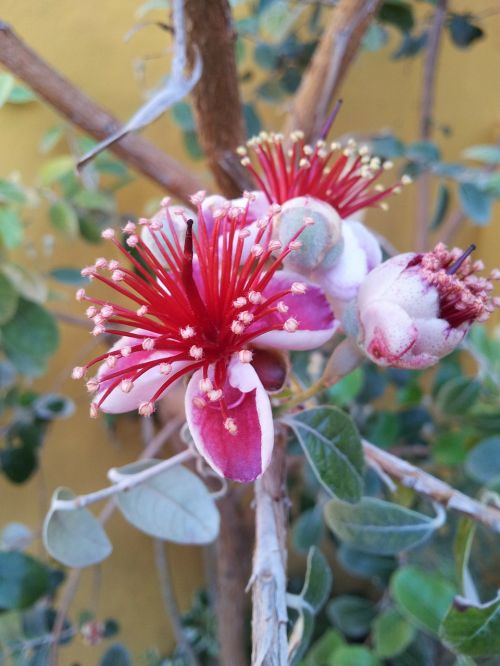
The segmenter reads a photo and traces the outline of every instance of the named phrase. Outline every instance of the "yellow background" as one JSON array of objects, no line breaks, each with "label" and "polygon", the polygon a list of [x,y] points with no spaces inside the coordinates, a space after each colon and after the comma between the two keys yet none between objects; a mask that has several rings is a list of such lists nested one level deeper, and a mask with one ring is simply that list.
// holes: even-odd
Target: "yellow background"
[{"label": "yellow background", "polygon": [[[134,24],[138,0],[28,0],[3,0],[1,18],[11,23],[20,36],[57,69],[121,119],[126,119],[143,101],[142,93],[168,71],[168,59],[165,55],[149,62],[144,83],[134,77],[134,63],[142,56],[164,53],[170,38],[154,27],[143,28],[125,44],[123,37]],[[63,325],[61,349],[52,362],[50,378],[44,380],[42,389],[58,389],[73,397],[78,407],[75,417],[55,425],[46,442],[42,475],[19,488],[0,479],[0,526],[11,520],[24,522],[36,530],[45,511],[47,498],[59,484],[83,493],[105,486],[107,469],[133,460],[140,452],[139,435],[132,423],[123,424],[116,441],[107,436],[102,422],[88,419],[88,399],[81,384],[67,381],[68,372],[88,342],[87,332]],[[453,132],[450,137],[437,137],[447,160],[458,161],[462,150],[469,145],[495,142],[499,135],[500,67],[500,16],[493,16],[484,21],[487,38],[466,51],[456,50],[445,36],[439,73],[435,113],[438,123],[452,126]],[[151,541],[115,516],[107,528],[115,550],[103,565],[99,609],[100,617],[116,616],[122,627],[121,638],[134,650],[134,664],[149,646],[157,645],[163,650],[171,648],[171,632],[161,604]],[[344,106],[335,126],[336,134],[367,133],[388,127],[405,140],[415,140],[422,73],[422,58],[393,62],[387,56],[396,43],[393,33],[390,46],[377,54],[363,53],[358,59],[343,90]],[[55,113],[38,103],[21,106],[8,105],[0,111],[0,177],[21,171],[25,184],[33,183],[43,158],[37,150],[42,132],[59,122]],[[369,212],[366,218],[402,250],[411,250],[417,188],[411,187],[391,202],[389,213]],[[183,547],[171,547],[175,586],[185,609],[202,579],[200,550]],[[489,268],[499,263],[498,206],[494,221],[486,228],[468,226],[462,242],[477,241],[481,256]],[[102,250],[67,242],[58,237],[54,256],[47,260],[41,253],[36,259],[43,268],[65,264],[84,265]],[[143,133],[165,151],[188,163],[177,130],[166,115]],[[147,200],[162,193],[140,177],[119,194],[120,210],[142,213]],[[94,665],[102,648],[85,648],[78,637],[70,648],[62,648],[60,664]],[[278,130],[287,108],[261,104],[260,109],[269,129]],[[92,575],[87,571],[73,610],[90,606],[92,595]],[[41,212],[33,211],[31,236],[39,239],[50,229]],[[491,1],[452,2],[454,10],[467,9],[479,12],[492,6]],[[70,300],[59,307],[81,315],[81,306]],[[205,176],[203,164],[197,163],[196,168]],[[251,85],[243,93],[251,95]]]}]

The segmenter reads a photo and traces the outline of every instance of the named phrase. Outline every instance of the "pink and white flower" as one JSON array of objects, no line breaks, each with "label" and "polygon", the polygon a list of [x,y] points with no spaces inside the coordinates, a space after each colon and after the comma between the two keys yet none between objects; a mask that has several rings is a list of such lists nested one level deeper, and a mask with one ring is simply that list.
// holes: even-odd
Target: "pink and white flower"
[{"label": "pink and white flower", "polygon": [[[388,188],[375,183],[392,164],[371,156],[365,146],[360,147],[351,139],[344,148],[338,143],[327,144],[324,140],[317,141],[314,147],[305,143],[302,132],[295,132],[290,136],[291,148],[286,152],[282,135],[262,133],[239,150],[243,164],[252,175],[269,202],[282,205],[284,212],[277,221],[280,226],[280,238],[287,235],[287,228],[292,222],[294,208],[304,216],[315,217],[317,205],[322,205],[326,229],[341,228],[337,242],[324,248],[320,242],[313,242],[313,235],[322,236],[314,227],[310,234],[311,240],[306,248],[307,236],[304,240],[304,252],[294,257],[295,267],[302,261],[301,272],[321,284],[328,295],[340,302],[348,302],[354,298],[362,280],[383,259],[376,237],[357,219],[361,210],[371,207],[386,208],[385,198],[401,190],[401,185],[410,181],[406,176]],[[317,251],[312,261],[309,255]]]},{"label": "pink and white flower", "polygon": [[471,245],[465,253],[457,248],[449,251],[444,244],[438,244],[433,251],[422,254],[409,253],[395,256],[377,267],[366,277],[358,292],[357,307],[359,326],[358,343],[369,358],[379,365],[415,369],[429,367],[456,348],[474,321],[485,321],[496,307],[500,306],[500,299],[491,297],[492,284],[490,280],[500,278],[500,272],[495,269],[487,279],[476,274],[485,268],[481,261],[472,261],[469,256],[476,246]]},{"label": "pink and white flower", "polygon": [[115,413],[137,409],[141,415],[148,416],[154,412],[156,404],[182,376],[191,375],[185,395],[186,416],[195,445],[210,465],[222,476],[244,482],[252,481],[263,473],[270,460],[274,440],[271,404],[266,390],[275,390],[284,377],[282,366],[273,354],[261,352],[259,346],[290,350],[317,348],[332,336],[338,324],[322,290],[298,275],[281,269],[283,262],[292,251],[301,230],[279,250],[272,238],[272,222],[268,219],[261,222],[248,257],[242,262],[248,207],[229,208],[215,216],[209,230],[199,197],[196,232],[192,220],[185,215],[186,234],[182,245],[171,215],[164,216],[171,233],[165,233],[163,224],[141,220],[149,231],[148,244],[141,238],[135,225],[130,223],[125,226],[126,245],[133,246],[143,263],[130,256],[110,229],[103,233],[132,264],[132,269],[118,261],[100,260],[84,270],[86,275],[108,286],[120,298],[115,302],[92,297],[80,289],[76,298],[90,302],[87,313],[94,323],[94,334],[114,334],[122,336],[109,351],[73,371],[74,378],[84,377],[90,367],[100,364],[97,375],[88,379],[87,387],[94,395],[90,414],[97,415],[98,410]]}]

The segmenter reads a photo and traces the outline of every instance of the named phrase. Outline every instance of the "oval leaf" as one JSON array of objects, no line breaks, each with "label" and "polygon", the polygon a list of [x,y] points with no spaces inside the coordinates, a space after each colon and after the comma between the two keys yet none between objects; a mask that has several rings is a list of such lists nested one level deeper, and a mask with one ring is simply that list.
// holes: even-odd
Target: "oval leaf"
[{"label": "oval leaf", "polygon": [[373,635],[375,650],[378,656],[384,658],[391,658],[396,656],[405,650],[412,641],[415,635],[415,628],[394,608],[389,608],[381,613],[375,620],[373,626]]},{"label": "oval leaf", "polygon": [[337,537],[350,546],[363,551],[384,555],[392,555],[419,545],[430,537],[435,530],[443,524],[444,518],[444,512],[440,512],[436,518],[431,518],[425,515],[395,504],[374,498],[363,498],[358,504],[352,505],[336,500],[331,500],[325,507],[325,517],[327,524]]},{"label": "oval leaf", "polygon": [[391,579],[391,593],[401,611],[421,628],[437,633],[439,626],[453,599],[455,591],[453,587],[448,581],[438,574],[430,572],[415,566],[407,566],[398,570]]},{"label": "oval leaf", "polygon": [[500,596],[486,604],[474,605],[464,599],[457,597],[444,619],[439,632],[440,637],[456,651],[466,655],[479,657],[492,656],[500,654]]},{"label": "oval leaf", "polygon": [[480,483],[485,484],[489,483],[500,477],[500,436],[493,436],[483,440],[477,445],[473,449],[468,456],[465,463],[465,470],[469,476]]},{"label": "oval leaf", "polygon": [[[212,542],[217,536],[219,528],[219,514],[215,503],[206,487],[196,475],[181,465],[158,474],[135,487],[117,495],[118,506],[127,520],[140,530],[154,537],[178,543],[193,544],[203,544]],[[137,473],[161,461],[149,460],[119,468],[117,472],[123,476]]]},{"label": "oval leaf", "polygon": [[351,638],[361,638],[369,633],[371,624],[376,615],[376,610],[373,603],[364,598],[352,595],[341,595],[328,604],[327,610],[327,614],[331,622],[347,636]]},{"label": "oval leaf", "polygon": [[59,232],[70,238],[77,238],[79,231],[79,225],[77,216],[75,210],[70,204],[63,200],[59,200],[52,204],[49,209],[49,214],[50,220],[54,228]]},{"label": "oval leaf", "polygon": [[[51,508],[46,517],[43,528],[43,540],[46,549],[53,558],[70,567],[84,567],[99,563],[110,555],[112,548],[111,544],[101,525],[91,512],[84,508],[72,510],[59,510],[55,508]],[[60,488],[55,491],[52,501],[73,499],[75,495],[70,489]]]},{"label": "oval leaf", "polygon": [[340,409],[323,406],[301,412],[284,420],[294,431],[316,475],[327,491],[341,499],[350,502],[357,502],[361,497],[363,485],[363,453],[360,439],[352,419]]},{"label": "oval leaf", "polygon": [[332,573],[329,565],[323,554],[316,547],[312,547],[308,553],[306,575],[301,597],[311,610],[315,613],[319,611],[326,601],[330,593],[332,582]]},{"label": "oval leaf", "polygon": [[18,294],[8,279],[2,274],[0,274],[0,325],[4,324],[11,319],[17,309],[18,301]]},{"label": "oval leaf", "polygon": [[0,552],[0,609],[10,609],[27,608],[48,592],[50,588],[50,570],[32,557],[18,551]]}]

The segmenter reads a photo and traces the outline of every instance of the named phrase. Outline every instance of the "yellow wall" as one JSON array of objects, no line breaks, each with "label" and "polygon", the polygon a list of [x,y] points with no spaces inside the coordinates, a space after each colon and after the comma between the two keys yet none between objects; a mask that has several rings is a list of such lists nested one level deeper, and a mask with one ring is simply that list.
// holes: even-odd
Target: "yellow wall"
[{"label": "yellow wall", "polygon": [[[125,120],[141,102],[141,87],[133,77],[133,61],[142,55],[161,52],[169,38],[155,28],[146,28],[125,44],[122,38],[134,23],[134,12],[139,0],[42,0],[2,0],[2,18],[12,24],[23,39],[86,92]],[[89,341],[86,332],[63,326],[61,350],[51,364],[51,377],[43,381],[43,389],[57,387],[75,399],[78,413],[70,420],[56,425],[48,439],[44,456],[43,483],[37,478],[19,489],[1,480],[0,526],[9,520],[23,521],[35,528],[46,507],[39,499],[62,483],[82,493],[104,486],[106,469],[131,461],[139,452],[138,433],[130,433],[130,423],[121,428],[119,445],[106,437],[102,422],[88,419],[88,401],[81,384],[67,381],[68,369],[75,364],[75,357]],[[494,15],[485,22],[488,38],[464,53],[444,42],[435,117],[455,130],[452,136],[441,140],[446,159],[456,160],[465,146],[497,140],[499,127],[499,93],[500,17]],[[153,644],[165,650],[171,643],[171,633],[161,605],[150,540],[132,529],[117,515],[110,523],[109,532],[115,551],[102,567],[100,615],[119,618],[124,640],[133,647],[136,657]],[[390,63],[387,52],[361,55],[343,91],[345,103],[335,128],[339,135],[352,131],[363,133],[387,127],[408,140],[415,138],[421,77],[421,59]],[[32,182],[41,160],[37,147],[42,132],[59,121],[53,112],[36,103],[20,107],[9,106],[0,112],[0,177],[19,170],[28,184]],[[391,204],[390,213],[370,212],[366,217],[402,249],[411,249],[416,189],[408,188]],[[172,547],[176,587],[185,607],[201,579],[200,555],[196,549]],[[495,220],[488,228],[470,228],[464,235],[464,242],[474,238],[488,267],[498,262],[498,206]],[[120,209],[140,213],[147,199],[159,194],[158,189],[140,178],[119,195]],[[177,130],[164,118],[143,133],[165,150],[184,160]],[[62,261],[81,265],[95,257],[95,249],[77,246],[78,256],[71,256],[76,246],[58,238],[53,265]],[[82,648],[78,639],[73,647],[63,650],[61,664],[77,663],[90,666],[97,662],[96,651]],[[92,591],[90,576],[87,572],[74,608],[88,607]],[[167,68],[166,58],[159,58],[148,67],[147,85],[151,85]],[[278,129],[284,110],[261,106],[269,121],[269,129]],[[452,2],[454,8],[473,8],[478,12],[491,6],[491,1]],[[46,220],[33,217],[34,231],[47,232]],[[82,309],[71,300],[65,307],[77,314]]]}]

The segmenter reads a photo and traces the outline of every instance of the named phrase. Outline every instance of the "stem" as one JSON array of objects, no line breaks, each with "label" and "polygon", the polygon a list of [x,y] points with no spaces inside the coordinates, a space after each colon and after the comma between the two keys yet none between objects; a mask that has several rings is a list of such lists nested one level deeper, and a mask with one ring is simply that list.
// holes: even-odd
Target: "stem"
[{"label": "stem", "polygon": [[[51,106],[71,123],[98,140],[106,138],[120,127],[119,121],[99,106],[42,59],[17,36],[7,23],[0,21],[0,62],[25,83]],[[145,139],[135,135],[129,135],[109,149],[131,166],[183,201],[189,204],[189,195],[202,188],[199,180],[186,168]]]},{"label": "stem", "polygon": [[194,107],[200,142],[209,162],[210,167],[222,193],[229,197],[240,195],[243,188],[237,179],[241,167],[238,159],[236,163],[239,168],[234,172],[232,163],[229,164],[230,172],[225,164],[228,158],[245,139],[245,133],[235,56],[235,46],[237,35],[233,23],[230,6],[227,0],[186,0],[185,5],[186,20],[191,60],[193,60],[195,49],[199,51],[203,64],[203,70],[201,78],[193,92]]},{"label": "stem", "polygon": [[[424,72],[423,87],[420,110],[420,118],[419,139],[424,142],[431,138],[433,127],[433,114],[437,73],[437,66],[442,34],[446,18],[448,0],[438,0],[436,6],[429,37],[429,41],[424,66]],[[419,177],[418,184],[417,217],[416,234],[416,252],[426,251],[428,242],[428,224],[430,200],[430,175],[427,171]]]},{"label": "stem", "polygon": [[[75,595],[77,591],[82,569],[76,568],[72,568],[69,573],[66,584],[64,593],[58,610],[52,634],[53,636],[53,642],[49,659],[49,666],[57,666],[59,641],[63,632],[64,623]],[[137,460],[142,460],[150,458],[157,454],[172,435],[177,430],[181,424],[181,420],[177,418],[170,421],[151,440]],[[112,515],[116,507],[113,498],[106,503],[106,504],[100,513],[98,519],[101,525],[105,525]]]},{"label": "stem", "polygon": [[197,455],[190,449],[189,449],[142,471],[126,477],[122,475],[114,468],[110,469],[108,473],[108,477],[115,485],[85,495],[81,495],[71,500],[56,500],[52,502],[51,508],[55,510],[69,511],[84,507],[130,489],[145,482],[164,471],[195,457]]},{"label": "stem", "polygon": [[480,522],[494,531],[500,534],[500,510],[491,506],[487,506],[457,490],[443,481],[376,446],[363,440],[363,447],[366,460],[396,479],[403,485],[422,495],[426,496],[442,505],[447,509],[451,509],[463,514],[476,521]]},{"label": "stem", "polygon": [[289,134],[291,130],[300,129],[304,132],[307,141],[319,137],[332,100],[337,97],[343,80],[358,51],[362,38],[382,0],[340,0],[332,11],[330,21],[314,54],[313,58],[296,94],[291,112],[286,125],[285,134]]},{"label": "stem", "polygon": [[165,543],[159,539],[154,539],[155,560],[160,584],[161,592],[166,612],[170,620],[177,644],[188,662],[189,666],[200,666],[199,661],[190,644],[184,632],[176,599],[173,587],[168,556],[165,550]]},{"label": "stem", "polygon": [[287,505],[285,484],[286,464],[286,453],[284,443],[280,437],[276,442],[271,463],[262,477],[255,482],[256,530],[256,540],[251,581],[253,609],[252,614],[252,666],[284,666],[288,665],[287,648],[286,563],[287,557],[286,544]]}]

